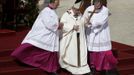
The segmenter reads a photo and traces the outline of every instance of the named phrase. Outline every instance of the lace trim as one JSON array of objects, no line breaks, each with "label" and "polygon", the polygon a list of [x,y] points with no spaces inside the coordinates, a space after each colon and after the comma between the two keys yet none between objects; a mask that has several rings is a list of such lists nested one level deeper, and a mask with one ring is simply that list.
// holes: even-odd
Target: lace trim
[{"label": "lace trim", "polygon": [[103,42],[99,43],[95,43],[91,42],[89,43],[92,44],[93,47],[102,47],[111,45],[111,42],[105,42],[101,43]]}]

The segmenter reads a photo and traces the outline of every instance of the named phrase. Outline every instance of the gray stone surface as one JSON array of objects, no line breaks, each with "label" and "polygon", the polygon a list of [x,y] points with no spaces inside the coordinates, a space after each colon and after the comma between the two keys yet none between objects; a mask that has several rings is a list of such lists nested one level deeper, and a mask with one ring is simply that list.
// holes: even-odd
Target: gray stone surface
[{"label": "gray stone surface", "polygon": [[134,46],[134,0],[108,0],[108,9],[109,7],[110,11],[112,13],[111,17],[110,15],[109,24],[111,28],[111,37],[113,41],[115,41],[126,44]]}]

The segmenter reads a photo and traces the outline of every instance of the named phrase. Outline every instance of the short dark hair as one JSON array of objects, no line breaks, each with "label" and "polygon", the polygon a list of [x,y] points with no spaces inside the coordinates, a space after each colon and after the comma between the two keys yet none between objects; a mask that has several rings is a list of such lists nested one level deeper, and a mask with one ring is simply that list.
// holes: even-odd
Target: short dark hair
[{"label": "short dark hair", "polygon": [[50,0],[50,3],[54,3],[56,1],[54,0]]},{"label": "short dark hair", "polygon": [[103,4],[102,0],[93,0],[93,5],[96,3],[101,2],[99,3]]}]

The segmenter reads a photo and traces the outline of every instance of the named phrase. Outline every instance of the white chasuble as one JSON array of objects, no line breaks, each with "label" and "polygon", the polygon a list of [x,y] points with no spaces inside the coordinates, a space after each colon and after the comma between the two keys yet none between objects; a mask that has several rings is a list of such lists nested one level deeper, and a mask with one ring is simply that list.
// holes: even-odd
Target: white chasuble
[{"label": "white chasuble", "polygon": [[[73,14],[72,10],[68,10],[68,12],[65,12],[62,17],[61,20],[62,23],[63,21],[64,25],[62,32],[63,33],[62,37],[60,41],[60,61],[59,61],[62,68],[64,68],[71,72],[73,74],[84,74],[90,72],[89,65],[88,67],[87,60],[87,48],[85,36],[85,31],[83,23],[81,19],[81,16],[78,16],[76,19],[73,15]],[[79,25],[79,32],[78,32],[74,30],[72,30],[74,26],[75,25]],[[79,38],[77,37],[77,33],[81,34],[80,35]],[[78,44],[77,38],[80,42]]]}]

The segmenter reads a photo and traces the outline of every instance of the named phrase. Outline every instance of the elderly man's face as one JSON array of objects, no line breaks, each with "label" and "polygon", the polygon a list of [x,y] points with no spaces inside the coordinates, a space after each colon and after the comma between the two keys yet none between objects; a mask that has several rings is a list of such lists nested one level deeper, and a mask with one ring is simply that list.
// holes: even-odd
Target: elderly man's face
[{"label": "elderly man's face", "polygon": [[77,8],[73,7],[74,16],[78,16],[80,13],[80,12],[79,8]]}]

